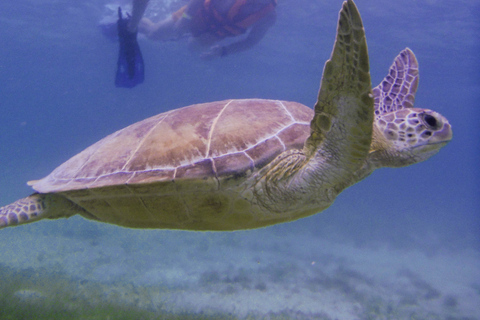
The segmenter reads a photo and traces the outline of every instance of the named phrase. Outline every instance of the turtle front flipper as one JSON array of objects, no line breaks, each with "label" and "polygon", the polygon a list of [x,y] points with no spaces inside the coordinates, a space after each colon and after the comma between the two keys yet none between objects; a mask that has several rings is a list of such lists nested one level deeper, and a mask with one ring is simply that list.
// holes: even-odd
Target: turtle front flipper
[{"label": "turtle front flipper", "polygon": [[35,193],[25,198],[20,199],[13,203],[0,208],[0,228],[3,228],[28,223],[47,218],[52,219],[71,216],[79,212],[79,208],[82,212],[83,210],[73,203],[64,197],[54,194],[41,194]]},{"label": "turtle front flipper", "polygon": [[[315,114],[311,124],[311,134],[305,145],[305,154],[310,158],[314,157],[329,164],[326,165],[333,170],[337,168],[348,175],[360,167],[368,154],[372,136],[373,116],[373,97],[371,93],[371,81],[370,77],[368,53],[364,29],[360,15],[353,1],[349,0],[344,2],[340,12],[336,39],[330,60],[327,61],[325,65],[317,102],[314,109]],[[339,171],[336,175],[342,175]]]},{"label": "turtle front flipper", "polygon": [[418,63],[414,54],[409,48],[406,48],[396,57],[387,75],[378,86],[373,89],[375,112],[376,115],[381,115],[387,113],[396,111],[407,108],[412,108],[414,104],[416,91],[418,87],[419,75]]}]

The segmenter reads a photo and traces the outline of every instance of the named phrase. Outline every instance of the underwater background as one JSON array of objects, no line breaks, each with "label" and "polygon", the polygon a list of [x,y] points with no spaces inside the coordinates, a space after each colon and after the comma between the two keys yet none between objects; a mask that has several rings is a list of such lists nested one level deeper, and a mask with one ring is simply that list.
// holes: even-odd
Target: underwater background
[{"label": "underwater background", "polygon": [[[396,55],[407,46],[416,54],[420,67],[420,82],[414,106],[435,110],[448,118],[454,130],[453,140],[430,160],[405,168],[380,170],[343,192],[329,209],[315,216],[262,229],[233,232],[193,232],[162,230],[134,230],[88,221],[80,217],[42,222],[0,230],[0,319],[423,319],[480,319],[480,138],[479,114],[480,84],[480,1],[418,0],[356,0],[366,30],[373,87],[382,80]],[[128,1],[21,0],[0,1],[0,207],[32,193],[25,181],[42,178],[66,160],[103,137],[130,124],[156,114],[191,104],[234,98],[268,98],[297,101],[311,107],[315,103],[324,63],[330,57],[342,0],[278,0],[277,21],[260,44],[247,52],[206,62],[187,50],[187,41],[157,43],[138,37],[146,66],[145,83],[133,89],[115,88],[114,81],[118,45],[101,34],[98,23],[114,13],[119,4],[128,8]],[[180,0],[152,0],[146,15],[159,20],[187,2]]]}]

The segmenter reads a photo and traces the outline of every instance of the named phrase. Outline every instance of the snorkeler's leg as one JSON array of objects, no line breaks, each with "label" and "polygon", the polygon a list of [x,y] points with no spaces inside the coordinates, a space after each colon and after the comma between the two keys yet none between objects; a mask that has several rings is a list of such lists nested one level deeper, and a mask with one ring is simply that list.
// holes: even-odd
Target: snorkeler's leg
[{"label": "snorkeler's leg", "polygon": [[140,22],[148,5],[149,1],[150,0],[133,0],[132,3],[132,14],[130,18],[130,20],[128,24],[128,31],[132,33],[137,32],[137,29]]},{"label": "snorkeler's leg", "polygon": [[123,18],[121,8],[119,8],[118,11],[119,18],[117,22],[119,42],[119,54],[117,64],[117,69],[115,81],[115,85],[118,87],[124,87],[131,88],[144,81],[144,64],[143,59],[137,40],[137,32],[131,32],[127,29],[130,21],[130,17]]}]

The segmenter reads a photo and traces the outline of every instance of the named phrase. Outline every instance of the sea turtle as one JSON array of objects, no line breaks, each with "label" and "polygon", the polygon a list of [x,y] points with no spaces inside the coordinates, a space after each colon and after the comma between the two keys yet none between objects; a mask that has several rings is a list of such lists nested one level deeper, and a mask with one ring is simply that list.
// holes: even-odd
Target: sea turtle
[{"label": "sea turtle", "polygon": [[397,56],[386,78],[372,92],[366,41],[361,19],[354,2],[347,0],[340,11],[336,39],[331,57],[325,65],[317,102],[313,110],[296,102],[255,99],[222,101],[194,105],[160,114],[134,124],[101,140],[64,163],[43,179],[29,182],[37,192],[0,209],[0,227],[22,224],[45,218],[54,219],[79,214],[86,218],[127,227],[142,228],[165,228],[195,230],[233,230],[255,228],[293,220],[314,214],[327,208],[341,191],[364,178],[380,167],[401,167],[425,160],[437,152],[452,138],[451,126],[443,116],[431,110],[412,108],[418,83],[418,67],[414,54],[407,48]]}]

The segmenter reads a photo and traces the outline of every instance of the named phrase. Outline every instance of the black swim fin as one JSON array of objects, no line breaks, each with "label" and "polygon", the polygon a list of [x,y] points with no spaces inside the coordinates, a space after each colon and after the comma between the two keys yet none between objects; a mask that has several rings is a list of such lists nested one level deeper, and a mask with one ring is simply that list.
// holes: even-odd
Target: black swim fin
[{"label": "black swim fin", "polygon": [[127,18],[123,18],[121,9],[119,6],[118,13],[119,18],[117,22],[118,35],[119,39],[119,52],[115,82],[115,87],[121,87],[132,88],[138,84],[141,84],[144,80],[144,62],[137,40],[137,32],[133,33],[129,32],[127,28],[130,17],[127,13]]}]

